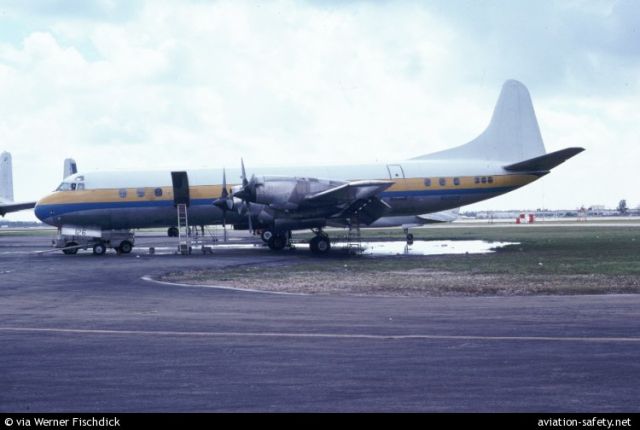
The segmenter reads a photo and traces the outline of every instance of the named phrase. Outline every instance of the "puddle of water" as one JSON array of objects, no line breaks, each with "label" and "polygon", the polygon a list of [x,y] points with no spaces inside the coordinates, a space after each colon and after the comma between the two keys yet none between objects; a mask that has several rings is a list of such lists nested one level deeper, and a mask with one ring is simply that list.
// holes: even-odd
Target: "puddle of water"
[{"label": "puddle of water", "polygon": [[417,240],[410,245],[403,241],[381,242],[369,242],[363,243],[363,255],[381,256],[396,255],[434,255],[457,254],[481,254],[495,252],[495,248],[500,248],[505,246],[519,244],[516,242],[492,242],[480,240],[475,240],[457,241],[447,240],[421,241]]},{"label": "puddle of water", "polygon": [[[450,240],[433,240],[429,241],[417,240],[409,246],[405,241],[386,241],[362,242],[362,255],[379,256],[402,255],[413,255],[417,256],[455,254],[478,254],[495,252],[495,249],[509,245],[515,245],[519,242],[494,242],[479,240],[454,241]],[[211,247],[213,251],[226,249],[230,250],[267,249],[263,243],[219,243],[212,245],[205,245]],[[332,250],[337,251],[352,250],[357,252],[357,246],[349,245],[344,242],[332,242]],[[156,246],[154,248],[157,255],[175,254],[178,247]],[[307,243],[296,243],[294,248],[305,250],[309,247]],[[149,246],[141,246],[136,249],[144,254]],[[194,246],[193,253],[200,253],[202,249],[198,246]]]}]

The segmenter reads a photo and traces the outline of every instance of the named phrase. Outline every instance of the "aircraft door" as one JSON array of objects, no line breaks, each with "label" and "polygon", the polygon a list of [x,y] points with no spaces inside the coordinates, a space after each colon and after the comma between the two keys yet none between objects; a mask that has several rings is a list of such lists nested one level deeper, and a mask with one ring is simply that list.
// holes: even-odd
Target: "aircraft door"
[{"label": "aircraft door", "polygon": [[175,207],[179,204],[185,204],[189,207],[190,201],[189,184],[188,179],[187,172],[182,171],[178,172],[171,172],[173,189],[174,203]]},{"label": "aircraft door", "polygon": [[404,179],[405,177],[404,171],[401,165],[397,164],[391,164],[386,166],[389,174],[390,179],[393,180]]}]

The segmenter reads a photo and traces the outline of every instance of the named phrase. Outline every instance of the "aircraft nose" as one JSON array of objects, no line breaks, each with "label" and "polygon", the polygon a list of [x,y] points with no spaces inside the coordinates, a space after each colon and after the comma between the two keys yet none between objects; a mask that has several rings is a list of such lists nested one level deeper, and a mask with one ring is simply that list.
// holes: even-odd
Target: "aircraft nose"
[{"label": "aircraft nose", "polygon": [[34,209],[35,216],[42,221],[45,222],[46,218],[48,218],[49,211],[42,205],[39,200]]},{"label": "aircraft nose", "polygon": [[52,220],[54,214],[51,206],[46,203],[47,198],[45,197],[37,202],[34,211],[35,216],[40,220],[46,224],[53,225]]}]

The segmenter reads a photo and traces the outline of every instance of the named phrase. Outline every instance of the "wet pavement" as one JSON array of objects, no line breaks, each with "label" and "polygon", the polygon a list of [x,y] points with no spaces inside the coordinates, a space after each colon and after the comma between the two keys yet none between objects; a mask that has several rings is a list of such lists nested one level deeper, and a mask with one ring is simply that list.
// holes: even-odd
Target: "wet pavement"
[{"label": "wet pavement", "polygon": [[142,277],[178,270],[212,269],[255,265],[268,270],[284,270],[282,265],[292,259],[310,258],[307,250],[276,255],[261,247],[182,256],[170,254],[148,255],[148,246],[172,248],[172,242],[162,237],[141,237],[141,248],[128,256],[109,253],[101,258],[84,251],[75,256],[35,252],[48,249],[49,237],[0,237],[0,411],[427,411],[450,412],[473,411],[638,412],[640,408],[640,295],[525,297],[449,297],[427,298],[275,295],[208,288],[187,288],[144,281]]}]

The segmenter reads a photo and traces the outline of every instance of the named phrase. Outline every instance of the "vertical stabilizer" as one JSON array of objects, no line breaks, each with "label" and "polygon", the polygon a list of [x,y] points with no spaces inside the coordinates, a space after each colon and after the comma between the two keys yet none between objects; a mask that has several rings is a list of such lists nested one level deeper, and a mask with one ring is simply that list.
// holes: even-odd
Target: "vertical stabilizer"
[{"label": "vertical stabilizer", "polygon": [[540,156],[546,153],[529,93],[526,87],[520,82],[513,80],[509,80],[504,83],[489,125],[484,132],[475,139],[468,143],[454,148],[423,156],[416,159],[469,159],[513,163]]},{"label": "vertical stabilizer", "polygon": [[63,174],[63,179],[64,179],[69,176],[74,174],[77,173],[77,165],[75,160],[71,158],[68,158],[64,160]]},{"label": "vertical stabilizer", "polygon": [[0,155],[0,199],[8,201],[13,201],[14,199],[13,191],[12,160],[11,154],[7,152],[2,152]]}]

